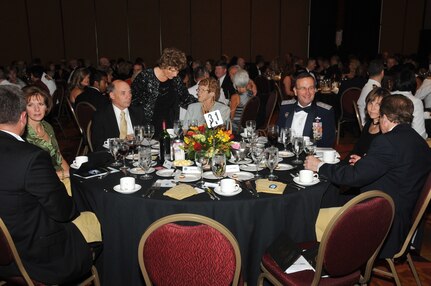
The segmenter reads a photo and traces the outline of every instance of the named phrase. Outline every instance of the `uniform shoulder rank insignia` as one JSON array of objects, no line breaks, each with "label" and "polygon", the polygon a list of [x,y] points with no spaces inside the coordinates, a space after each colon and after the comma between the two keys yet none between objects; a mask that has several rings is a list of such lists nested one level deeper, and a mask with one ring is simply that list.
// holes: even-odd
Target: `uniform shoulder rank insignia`
[{"label": "uniform shoulder rank insignia", "polygon": [[281,103],[281,105],[286,105],[293,104],[297,101],[295,99],[292,99],[288,100],[283,100]]},{"label": "uniform shoulder rank insignia", "polygon": [[316,105],[325,109],[329,110],[333,107],[331,105],[324,103],[319,101],[319,102],[316,103]]}]

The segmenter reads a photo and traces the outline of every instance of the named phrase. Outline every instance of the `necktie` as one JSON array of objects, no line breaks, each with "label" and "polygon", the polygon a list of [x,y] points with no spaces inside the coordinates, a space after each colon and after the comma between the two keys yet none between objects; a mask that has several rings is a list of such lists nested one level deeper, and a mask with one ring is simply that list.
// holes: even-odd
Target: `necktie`
[{"label": "necktie", "polygon": [[120,139],[125,139],[127,135],[127,124],[125,116],[125,112],[123,111],[121,111],[120,116],[120,136],[119,134]]},{"label": "necktie", "polygon": [[303,108],[298,105],[297,104],[294,108],[294,111],[297,112],[303,111],[307,113],[309,113],[311,110],[311,105]]}]

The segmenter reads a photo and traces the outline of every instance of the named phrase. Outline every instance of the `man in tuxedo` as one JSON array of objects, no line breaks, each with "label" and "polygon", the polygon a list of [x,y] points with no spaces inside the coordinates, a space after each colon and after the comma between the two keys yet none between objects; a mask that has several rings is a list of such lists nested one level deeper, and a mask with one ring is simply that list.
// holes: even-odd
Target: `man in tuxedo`
[{"label": "man in tuxedo", "polygon": [[130,106],[132,95],[130,86],[125,81],[119,80],[115,80],[108,88],[107,93],[108,91],[112,104],[107,105],[101,109],[98,109],[94,114],[91,129],[92,134],[91,138],[94,151],[103,150],[103,142],[109,138],[118,138],[123,139],[130,135],[134,134],[133,126],[144,124],[144,113],[142,108]]},{"label": "man in tuxedo", "polygon": [[227,64],[224,60],[220,60],[215,63],[215,74],[219,82],[219,84],[221,88],[221,96],[219,97],[223,98],[223,95],[228,101],[230,98],[230,96],[236,93],[236,91],[231,80],[231,79],[227,73]]},{"label": "man in tuxedo", "polygon": [[78,95],[75,101],[75,106],[80,102],[87,102],[93,105],[97,110],[102,108],[106,105],[110,103],[108,97],[104,93],[106,92],[108,79],[106,72],[98,70],[93,70],[90,75],[90,85],[86,87],[82,93]]},{"label": "man in tuxedo", "polygon": [[296,136],[308,136],[313,139],[313,123],[318,122],[322,125],[321,140],[316,141],[319,147],[332,147],[335,141],[335,128],[334,113],[332,106],[326,104],[321,102],[314,102],[314,99],[316,91],[314,77],[307,73],[303,73],[298,75],[295,83],[294,92],[298,99],[286,100],[282,102],[277,125],[281,128],[291,128]]},{"label": "man in tuxedo", "polygon": [[[406,237],[411,224],[411,215],[415,204],[422,189],[428,174],[431,170],[431,150],[423,139],[410,125],[413,118],[413,104],[410,99],[402,95],[393,95],[383,99],[380,108],[380,128],[383,134],[374,139],[366,156],[351,161],[351,165],[325,164],[313,156],[308,156],[304,164],[305,168],[315,171],[324,176],[332,183],[339,185],[345,185],[353,187],[359,187],[361,192],[372,190],[380,190],[390,195],[394,201],[396,210],[392,227],[380,253],[381,258],[392,257],[400,248]],[[316,224],[316,235],[322,234],[329,220],[335,213],[338,208],[321,209]]]},{"label": "man in tuxedo", "polygon": [[[0,215],[10,232],[24,265],[31,278],[49,284],[62,284],[68,282],[72,282],[88,273],[92,265],[92,254],[84,238],[76,227],[71,221],[79,215],[72,200],[68,195],[64,185],[59,179],[53,167],[49,154],[36,146],[25,142],[21,137],[26,127],[27,119],[25,98],[20,89],[10,86],[1,86],[0,91],[0,163],[3,167],[0,173],[0,199],[1,203]],[[0,266],[0,277],[20,276],[16,265]]]}]

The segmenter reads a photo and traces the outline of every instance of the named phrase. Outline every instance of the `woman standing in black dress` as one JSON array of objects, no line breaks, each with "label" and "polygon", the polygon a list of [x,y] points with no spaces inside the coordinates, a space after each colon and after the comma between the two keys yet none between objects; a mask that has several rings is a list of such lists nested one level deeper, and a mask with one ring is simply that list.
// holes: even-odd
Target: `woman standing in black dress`
[{"label": "woman standing in black dress", "polygon": [[155,130],[156,139],[162,131],[162,121],[166,121],[167,128],[172,128],[174,120],[179,118],[179,107],[187,108],[189,104],[197,101],[193,96],[189,94],[181,79],[178,75],[181,70],[185,68],[187,63],[185,54],[181,51],[175,48],[166,48],[163,52],[156,67],[146,69],[137,75],[131,86],[132,90],[132,105],[142,106],[144,109],[146,123],[154,124]]}]

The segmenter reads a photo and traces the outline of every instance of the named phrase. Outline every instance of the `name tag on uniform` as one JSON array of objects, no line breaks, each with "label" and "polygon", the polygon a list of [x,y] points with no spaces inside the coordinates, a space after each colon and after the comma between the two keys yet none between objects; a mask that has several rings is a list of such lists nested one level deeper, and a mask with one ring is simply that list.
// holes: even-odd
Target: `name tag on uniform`
[{"label": "name tag on uniform", "polygon": [[219,126],[223,124],[223,120],[221,114],[219,110],[216,110],[203,115],[205,119],[208,128],[213,128]]}]

